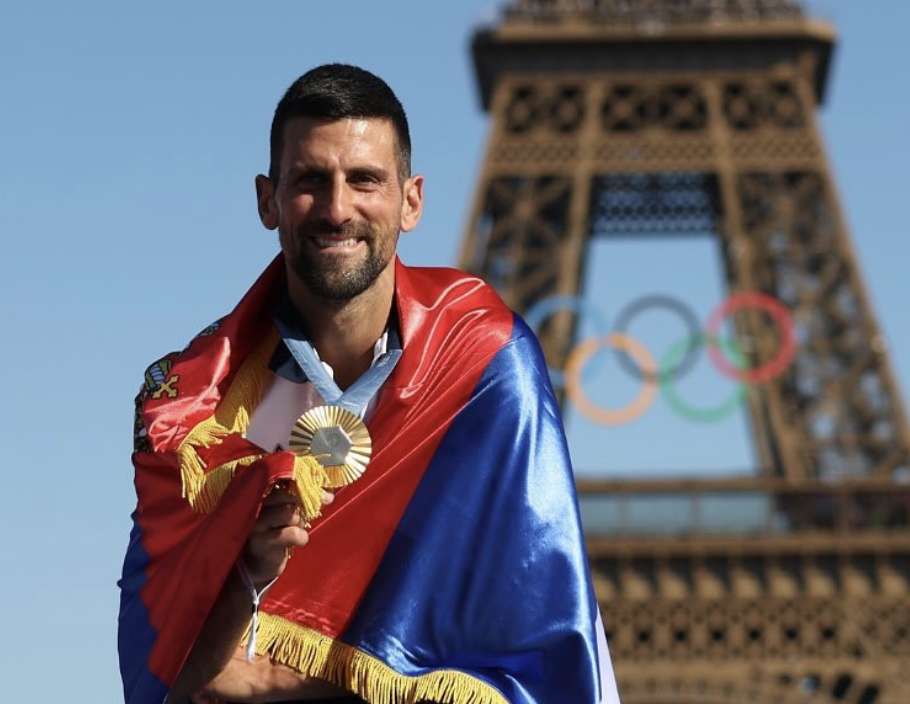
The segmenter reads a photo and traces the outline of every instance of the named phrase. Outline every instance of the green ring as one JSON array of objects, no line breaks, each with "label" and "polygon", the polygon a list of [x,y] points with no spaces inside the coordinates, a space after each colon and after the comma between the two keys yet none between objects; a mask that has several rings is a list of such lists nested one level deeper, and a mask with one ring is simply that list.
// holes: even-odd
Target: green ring
[{"label": "green ring", "polygon": [[[737,382],[737,388],[727,400],[712,408],[695,408],[684,402],[673,387],[673,380],[671,375],[659,372],[658,376],[660,388],[669,406],[677,413],[688,420],[705,423],[719,421],[732,413],[743,401],[748,393],[747,386],[741,382]],[[685,350],[690,349],[692,344],[703,345],[720,345],[727,357],[732,360],[737,369],[744,369],[748,363],[732,341],[723,339],[718,342],[717,338],[703,334],[686,336],[669,348],[662,361],[660,369],[674,369]]]}]

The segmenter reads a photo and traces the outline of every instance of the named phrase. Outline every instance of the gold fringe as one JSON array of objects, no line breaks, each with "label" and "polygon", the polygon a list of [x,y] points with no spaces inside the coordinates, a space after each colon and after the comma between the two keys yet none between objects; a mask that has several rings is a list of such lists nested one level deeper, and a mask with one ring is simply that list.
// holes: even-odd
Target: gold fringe
[{"label": "gold fringe", "polygon": [[257,454],[245,457],[217,466],[204,475],[194,503],[191,499],[191,505],[198,513],[209,513],[215,509],[234,476],[235,471],[238,466],[247,466],[258,460],[262,456]]},{"label": "gold fringe", "polygon": [[224,397],[215,410],[213,415],[197,424],[180,444],[177,451],[181,472],[182,496],[187,499],[193,509],[201,513],[210,512],[220,499],[229,483],[237,466],[253,462],[260,458],[261,454],[253,455],[226,463],[206,472],[204,463],[198,453],[198,447],[210,448],[222,442],[222,438],[231,433],[243,433],[248,426],[251,414],[261,398],[267,370],[267,364],[276,343],[275,335],[271,335],[247,355]]},{"label": "gold fringe", "polygon": [[[198,452],[198,448],[210,448],[221,443],[226,435],[234,433],[242,434],[246,431],[253,411],[261,399],[267,374],[268,361],[277,343],[278,337],[274,332],[249,353],[243,362],[228,390],[212,416],[198,423],[180,444],[177,451],[182,483],[182,495],[198,513],[209,513],[215,508],[232,480],[237,467],[249,465],[261,458],[264,454],[254,454],[224,463],[206,471],[206,467]],[[327,486],[328,480],[323,466],[312,457],[296,457],[293,476],[305,520],[311,520],[321,515],[323,487]]]},{"label": "gold fringe", "polygon": [[414,677],[403,675],[395,671],[378,659],[363,651],[275,615],[260,612],[256,644],[257,654],[268,656],[272,661],[286,665],[300,672],[326,681],[355,693],[371,704],[399,704],[403,702],[433,701],[439,704],[509,704],[504,696],[491,685],[469,674],[456,670],[438,670]]},{"label": "gold fringe", "polygon": [[322,464],[312,455],[296,456],[294,467],[293,477],[300,506],[304,519],[308,521],[318,517],[321,513],[322,505],[322,498],[324,487],[328,486],[328,477]]},{"label": "gold fringe", "polygon": [[[213,414],[194,427],[177,448],[183,497],[197,513],[209,513],[215,509],[231,482],[238,467],[250,465],[264,455],[258,453],[227,462],[207,471],[198,451],[200,447],[209,448],[219,444],[226,435],[233,433],[244,433],[249,426],[253,411],[262,399],[269,359],[278,341],[278,333],[273,333],[249,353],[238,370],[230,387]],[[294,480],[304,519],[308,521],[319,517],[322,511],[322,489],[329,483],[323,466],[313,457],[298,457],[294,462]]]}]

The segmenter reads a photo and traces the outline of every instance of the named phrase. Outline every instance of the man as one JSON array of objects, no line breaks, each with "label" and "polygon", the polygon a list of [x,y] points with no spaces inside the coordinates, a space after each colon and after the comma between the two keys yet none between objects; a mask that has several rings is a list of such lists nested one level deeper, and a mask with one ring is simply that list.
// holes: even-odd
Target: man
[{"label": "man", "polygon": [[135,467],[138,504],[123,573],[119,640],[126,701],[130,704],[225,700],[237,702],[306,701],[573,704],[618,701],[590,583],[562,427],[535,339],[484,283],[453,270],[406,268],[395,256],[399,232],[415,228],[423,210],[423,177],[410,174],[410,139],[404,110],[384,81],[359,68],[331,64],[313,69],[291,85],[272,118],[270,175],[256,177],[258,210],[265,228],[278,231],[281,253],[230,315],[207,329],[183,351],[151,365],[137,403]]}]

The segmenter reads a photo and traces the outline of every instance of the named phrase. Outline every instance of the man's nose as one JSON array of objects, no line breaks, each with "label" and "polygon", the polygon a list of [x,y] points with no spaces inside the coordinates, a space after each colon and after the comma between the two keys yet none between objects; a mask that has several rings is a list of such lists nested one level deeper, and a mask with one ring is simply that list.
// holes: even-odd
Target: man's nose
[{"label": "man's nose", "polygon": [[334,179],[323,193],[322,214],[327,221],[334,225],[340,225],[350,220],[353,213],[353,207],[352,194],[345,180]]}]

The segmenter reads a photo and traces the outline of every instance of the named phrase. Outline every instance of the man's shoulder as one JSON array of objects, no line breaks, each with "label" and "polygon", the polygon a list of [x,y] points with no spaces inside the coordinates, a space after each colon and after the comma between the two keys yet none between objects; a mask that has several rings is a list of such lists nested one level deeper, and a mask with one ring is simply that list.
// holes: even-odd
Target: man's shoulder
[{"label": "man's shoulder", "polygon": [[477,312],[487,312],[500,316],[511,317],[511,312],[493,287],[479,277],[455,268],[447,267],[429,267],[407,266],[399,263],[398,277],[400,294],[407,298],[427,307],[432,307],[437,310],[471,310]]},{"label": "man's shoulder", "polygon": [[479,277],[456,268],[448,267],[415,267],[407,266],[406,271],[411,279],[410,284],[427,300],[439,301],[443,300],[449,309],[469,311],[478,323],[484,317],[510,328],[512,339],[520,344],[529,344],[534,347],[539,345],[536,334],[526,323],[523,318],[508,307],[494,287]]},{"label": "man's shoulder", "polygon": [[455,283],[469,283],[480,284],[493,290],[483,279],[457,268],[438,266],[419,266],[405,265],[399,261],[399,275],[403,272],[411,279],[422,281],[433,287],[445,288]]},{"label": "man's shoulder", "polygon": [[158,358],[145,369],[144,378],[146,390],[151,393],[159,392],[160,387],[173,365],[186,355],[197,341],[215,334],[221,328],[223,318],[204,327],[190,338],[185,346],[179,350],[172,351]]}]

